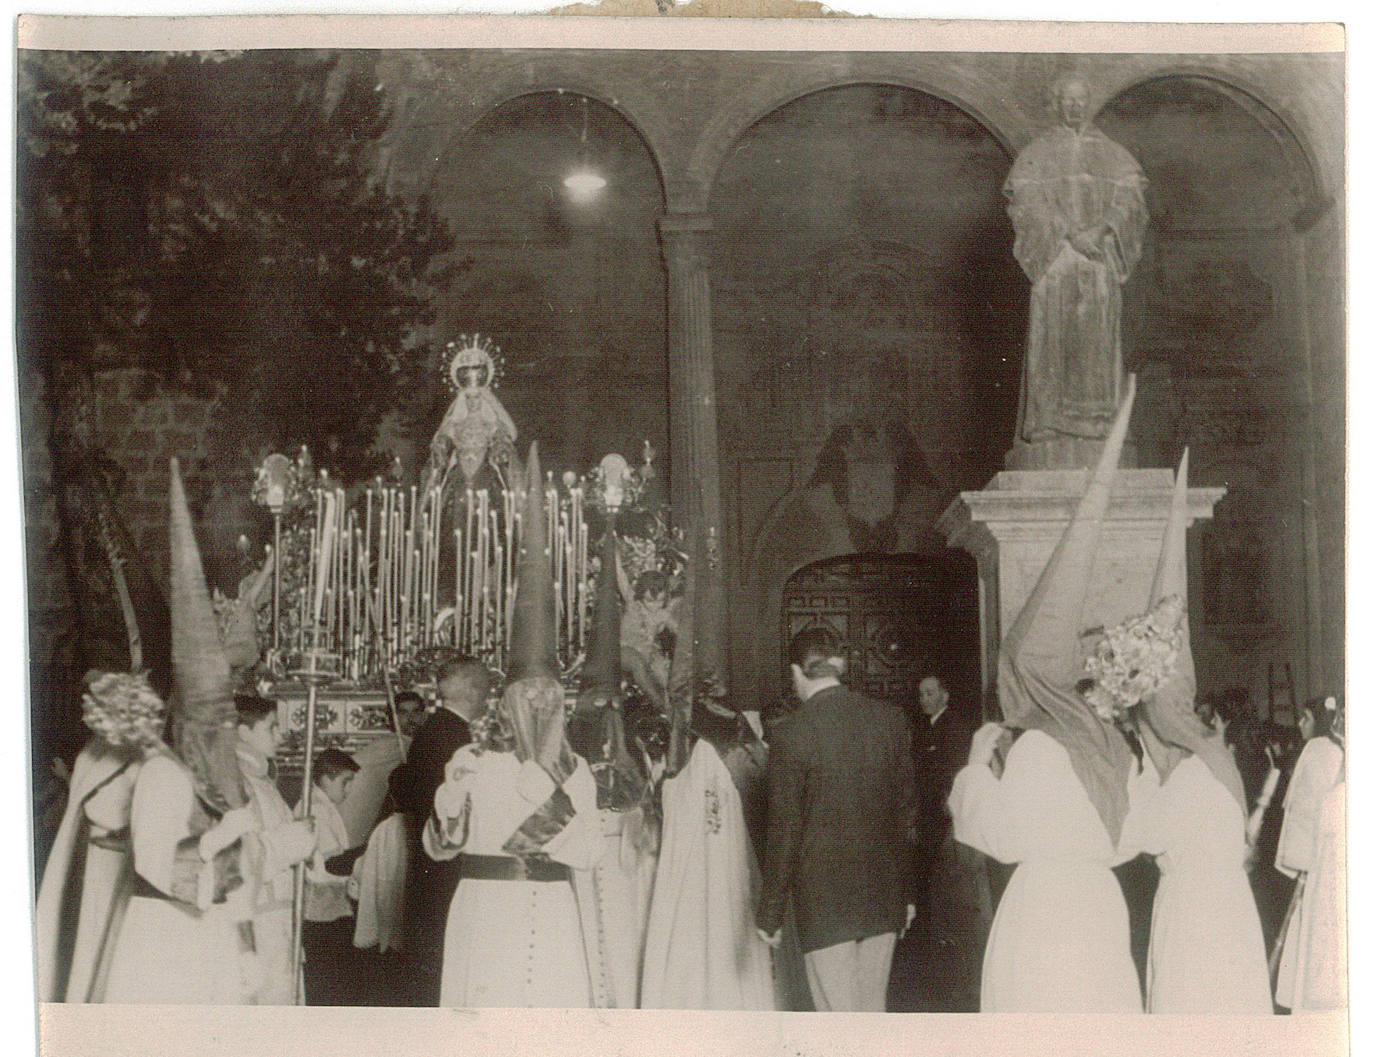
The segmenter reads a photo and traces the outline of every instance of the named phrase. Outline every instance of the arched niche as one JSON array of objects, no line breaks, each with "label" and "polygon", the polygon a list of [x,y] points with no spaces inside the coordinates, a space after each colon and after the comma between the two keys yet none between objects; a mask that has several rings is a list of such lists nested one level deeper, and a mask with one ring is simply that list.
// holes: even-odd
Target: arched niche
[{"label": "arched niche", "polygon": [[[1143,466],[1172,465],[1185,445],[1191,448],[1191,484],[1229,489],[1214,518],[1196,531],[1191,549],[1193,590],[1202,594],[1194,646],[1203,693],[1240,684],[1262,712],[1268,708],[1270,666],[1290,665],[1300,686],[1308,685],[1319,651],[1309,637],[1321,623],[1308,593],[1317,578],[1312,517],[1316,495],[1306,408],[1312,354],[1309,317],[1313,307],[1300,229],[1321,198],[1311,157],[1287,123],[1249,91],[1203,72],[1185,71],[1141,78],[1109,100],[1096,117],[1100,128],[1136,156],[1150,182],[1147,194],[1150,222],[1142,257],[1123,294],[1122,335],[1126,362],[1142,379],[1132,426]],[[1317,306],[1317,311],[1339,311],[1339,306]]]},{"label": "arched niche", "polygon": [[1239,77],[1235,71],[1215,68],[1204,59],[1156,69],[1116,86],[1098,119],[1111,122],[1127,117],[1126,111],[1141,107],[1148,111],[1162,97],[1192,97],[1195,103],[1211,97],[1226,101],[1224,106],[1203,102],[1202,109],[1218,113],[1243,113],[1249,120],[1239,127],[1247,136],[1257,127],[1265,132],[1269,145],[1276,150],[1286,177],[1286,186],[1270,205],[1281,223],[1290,222],[1300,228],[1328,206],[1330,200],[1312,139],[1288,112],[1275,105],[1272,93]]},{"label": "arched niche", "polygon": [[984,486],[1011,445],[1025,325],[1028,284],[1011,254],[1013,236],[1001,188],[1012,160],[997,136],[949,101],[896,84],[848,84],[803,96],[759,120],[735,143],[715,183],[711,204],[713,334],[721,443],[727,535],[735,560],[731,593],[735,684],[771,679],[777,653],[777,596],[789,571],[816,559],[854,552],[941,554],[946,546],[934,523],[957,491]]},{"label": "arched niche", "polygon": [[979,677],[977,577],[973,559],[957,551],[938,555],[847,555],[811,563],[789,575],[780,593],[779,685],[788,686],[786,647],[792,636],[808,627],[823,626],[835,632],[848,648],[847,686],[914,711],[920,679],[933,673],[941,676],[956,696],[976,701]]},{"label": "arched niche", "polygon": [[967,77],[944,62],[922,63],[930,56],[884,56],[846,56],[843,75],[827,74],[806,67],[774,70],[751,85],[750,90],[721,101],[702,128],[685,166],[685,185],[695,189],[704,205],[715,197],[717,181],[740,140],[759,122],[807,97],[829,91],[873,84],[938,98],[957,108],[984,129],[1008,154],[1032,132],[1023,112],[1000,86],[981,76]]},{"label": "arched niche", "polygon": [[[477,331],[495,338],[504,352],[504,376],[498,393],[521,432],[520,445],[539,439],[547,466],[583,470],[613,449],[633,457],[648,439],[659,452],[668,451],[665,286],[656,226],[664,208],[663,187],[654,156],[639,133],[614,107],[576,92],[553,90],[519,94],[498,104],[453,139],[436,163],[426,192],[453,230],[452,271],[436,300],[436,339]],[[432,399],[416,410],[417,437],[427,437],[441,414],[449,394],[438,384]],[[578,196],[564,179],[584,169],[606,180],[602,189]]]}]

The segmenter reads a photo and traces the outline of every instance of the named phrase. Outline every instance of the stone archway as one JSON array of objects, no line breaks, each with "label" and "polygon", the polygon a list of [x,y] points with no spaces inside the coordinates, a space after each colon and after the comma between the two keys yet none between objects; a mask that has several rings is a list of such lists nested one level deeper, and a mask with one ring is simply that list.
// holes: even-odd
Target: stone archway
[{"label": "stone archway", "polygon": [[786,578],[809,562],[856,553],[937,556],[946,550],[935,522],[956,491],[982,486],[999,467],[1012,430],[1025,315],[1025,280],[1014,260],[1001,185],[1011,162],[1004,143],[954,104],[901,85],[853,83],[802,96],[760,122],[733,147],[714,190],[713,337],[724,479],[734,485],[726,497],[732,636],[732,686],[745,695],[771,693],[778,651],[776,616]]},{"label": "stone archway", "polygon": [[1297,121],[1273,100],[1269,94],[1230,71],[1220,69],[1205,61],[1194,60],[1161,67],[1116,83],[1105,85],[1104,102],[1098,116],[1123,99],[1160,82],[1198,82],[1236,106],[1261,126],[1272,138],[1293,177],[1293,190],[1299,207],[1289,219],[1300,227],[1306,212],[1324,210],[1328,201],[1324,175],[1314,146]]},{"label": "stone archway", "polygon": [[684,167],[684,184],[700,197],[697,207],[704,210],[715,192],[717,181],[732,151],[745,134],[766,117],[814,94],[861,85],[878,85],[932,96],[960,110],[986,130],[1008,156],[1014,153],[1014,146],[1029,136],[1031,128],[1020,111],[989,85],[944,68],[913,69],[910,56],[903,56],[900,66],[884,56],[861,56],[846,64],[845,73],[840,76],[784,70],[717,107],[700,133]]},{"label": "stone archway", "polygon": [[[611,450],[634,457],[648,440],[659,453],[665,473],[670,459],[664,275],[657,226],[665,203],[659,164],[649,144],[619,109],[574,91],[513,92],[448,146],[431,176],[429,196],[454,233],[453,274],[436,302],[437,339],[476,331],[490,336],[503,348],[505,377],[498,393],[520,432],[519,446],[537,438],[548,465],[584,472]],[[605,184],[591,196],[576,196],[564,182],[575,170],[595,170]],[[417,415],[421,432],[442,413],[442,406],[430,406]]]},{"label": "stone archway", "polygon": [[1144,465],[1169,465],[1189,444],[1195,483],[1230,488],[1216,518],[1198,532],[1196,586],[1206,598],[1232,598],[1234,583],[1252,584],[1252,593],[1227,605],[1208,605],[1194,629],[1194,650],[1205,687],[1244,686],[1260,708],[1266,706],[1269,666],[1290,664],[1301,685],[1318,687],[1328,651],[1323,644],[1323,562],[1339,562],[1339,542],[1318,516],[1322,466],[1310,413],[1314,348],[1308,315],[1312,302],[1305,231],[1325,207],[1315,159],[1288,120],[1248,87],[1204,66],[1189,65],[1136,77],[1113,95],[1098,113],[1098,125],[1135,154],[1151,183],[1146,194],[1151,220],[1140,264],[1124,292],[1123,337],[1128,367],[1136,370],[1142,382],[1134,429]]}]

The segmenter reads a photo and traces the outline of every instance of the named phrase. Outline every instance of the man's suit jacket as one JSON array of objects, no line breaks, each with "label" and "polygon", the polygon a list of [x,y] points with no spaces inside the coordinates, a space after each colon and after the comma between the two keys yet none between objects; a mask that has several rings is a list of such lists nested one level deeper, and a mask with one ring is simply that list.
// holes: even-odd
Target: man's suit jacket
[{"label": "man's suit jacket", "polygon": [[821,690],[805,702],[778,733],[770,752],[768,825],[763,890],[758,926],[773,933],[780,926],[789,897],[793,900],[802,947],[805,952],[903,929],[910,878],[911,853],[908,834],[914,814],[914,781],[909,729],[903,712],[840,686]]},{"label": "man's suit jacket", "polygon": [[964,715],[948,706],[933,722],[923,713],[916,718],[913,731],[913,752],[916,770],[920,819],[923,825],[947,825],[949,817],[946,804],[955,777],[966,763],[973,730]]},{"label": "man's suit jacket", "polygon": [[425,723],[414,736],[405,762],[392,771],[389,781],[389,792],[398,810],[405,816],[411,851],[406,897],[407,920],[416,925],[444,923],[459,877],[458,859],[442,863],[431,860],[419,845],[420,834],[432,811],[435,793],[444,780],[445,769],[455,752],[472,741],[468,723],[449,709],[441,707]]}]

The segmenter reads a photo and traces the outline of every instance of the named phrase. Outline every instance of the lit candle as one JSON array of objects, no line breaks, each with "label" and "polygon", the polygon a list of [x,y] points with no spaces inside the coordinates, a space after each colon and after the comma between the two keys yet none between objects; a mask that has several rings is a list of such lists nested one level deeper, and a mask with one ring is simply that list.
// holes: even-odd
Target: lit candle
[{"label": "lit candle", "polygon": [[579,649],[584,648],[587,636],[588,594],[588,547],[587,528],[579,510],[579,546],[578,569],[579,601]]},{"label": "lit candle", "polygon": [[453,648],[458,649],[460,636],[458,622],[463,612],[463,533],[458,524],[458,507],[455,499],[455,507],[453,507]]},{"label": "lit candle", "polygon": [[323,607],[334,541],[336,497],[332,491],[322,497],[324,514],[323,521],[324,529],[320,540],[318,564],[312,613],[315,639],[315,646],[319,644],[320,623],[324,612]]},{"label": "lit candle", "polygon": [[478,564],[478,552],[474,549],[469,551],[470,569],[470,585],[469,598],[467,606],[468,646],[469,650],[475,650],[478,640],[478,597],[480,593],[480,575],[481,571]]},{"label": "lit candle", "polygon": [[507,601],[506,594],[502,589],[506,581],[506,550],[500,541],[496,539],[496,627],[491,636],[496,648],[496,663],[500,665],[506,638],[506,605]]},{"label": "lit candle", "polygon": [[564,602],[566,613],[565,625],[568,654],[572,654],[574,624],[573,623],[576,601],[573,576],[573,543],[571,535],[565,531],[564,538],[564,577],[566,584],[564,596]]},{"label": "lit candle", "polygon": [[306,650],[308,643],[306,636],[307,622],[313,622],[314,612],[312,608],[315,592],[316,568],[321,531],[318,516],[315,523],[311,528],[309,553],[306,572],[306,590],[303,596],[301,649]]}]

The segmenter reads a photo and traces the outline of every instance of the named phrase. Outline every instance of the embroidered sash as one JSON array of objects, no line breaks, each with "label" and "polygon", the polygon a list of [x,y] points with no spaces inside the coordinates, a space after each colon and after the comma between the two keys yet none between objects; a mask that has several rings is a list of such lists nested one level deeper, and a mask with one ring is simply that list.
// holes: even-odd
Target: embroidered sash
[{"label": "embroidered sash", "polygon": [[504,852],[524,858],[544,855],[543,848],[568,825],[575,813],[571,800],[560,784],[538,809],[527,818],[503,846]]}]

